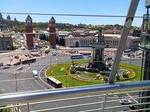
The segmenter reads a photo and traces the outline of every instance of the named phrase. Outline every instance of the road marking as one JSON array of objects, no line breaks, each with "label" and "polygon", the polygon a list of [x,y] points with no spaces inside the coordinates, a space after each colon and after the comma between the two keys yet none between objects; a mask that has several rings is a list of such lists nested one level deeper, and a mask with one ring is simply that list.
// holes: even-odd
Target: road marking
[{"label": "road marking", "polygon": [[[42,71],[48,66],[44,66],[39,72],[39,77],[42,82],[49,87],[50,87],[54,89],[53,87],[48,84],[41,78],[41,75]],[[44,74],[45,76],[45,73]]]},{"label": "road marking", "polygon": [[70,105],[57,107],[44,109],[38,110],[34,110],[29,112],[36,112],[47,111],[58,110],[68,108],[66,109],[71,108],[79,107],[93,105],[102,104],[104,102],[102,101],[100,102],[94,102],[90,103],[78,104]]},{"label": "road marking", "polygon": [[31,105],[38,104],[48,103],[57,102],[63,101],[76,100],[89,98],[99,97],[103,95],[87,95],[89,96],[85,96],[73,97],[74,98],[70,97],[70,98],[59,99],[47,101],[43,101],[30,103],[31,104],[33,104]]}]

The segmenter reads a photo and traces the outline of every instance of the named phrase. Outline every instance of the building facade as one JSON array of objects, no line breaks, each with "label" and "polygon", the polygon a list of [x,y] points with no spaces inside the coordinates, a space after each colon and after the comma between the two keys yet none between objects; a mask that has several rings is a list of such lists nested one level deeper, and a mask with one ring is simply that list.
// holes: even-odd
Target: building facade
[{"label": "building facade", "polygon": [[87,47],[92,46],[93,41],[96,40],[97,37],[92,36],[80,37],[75,37],[71,35],[67,36],[69,37],[64,38],[65,40],[65,46],[68,47]]},{"label": "building facade", "polygon": [[[69,35],[69,36],[65,38],[65,46],[68,47],[90,47],[94,41],[97,41],[97,35],[93,36],[79,37],[75,37],[71,35]],[[106,48],[116,48],[118,47],[121,35],[111,34],[104,34],[105,41],[106,45]],[[135,49],[138,48],[139,42],[140,44],[140,39],[139,37],[129,36],[127,41],[126,48],[129,49],[127,48],[131,48]]]},{"label": "building facade", "polygon": [[26,24],[25,28],[26,32],[26,39],[27,49],[31,50],[34,46],[33,41],[33,32],[32,19],[29,14],[26,19]]},{"label": "building facade", "polygon": [[10,35],[1,35],[0,33],[0,50],[11,50],[13,47],[13,40]]},{"label": "building facade", "polygon": [[[117,48],[118,47],[121,36],[122,35],[114,34],[104,34],[106,45],[107,48]],[[127,41],[126,45],[126,49],[130,49],[129,48],[133,49],[137,49],[140,42],[140,37],[130,36],[129,35]]]}]

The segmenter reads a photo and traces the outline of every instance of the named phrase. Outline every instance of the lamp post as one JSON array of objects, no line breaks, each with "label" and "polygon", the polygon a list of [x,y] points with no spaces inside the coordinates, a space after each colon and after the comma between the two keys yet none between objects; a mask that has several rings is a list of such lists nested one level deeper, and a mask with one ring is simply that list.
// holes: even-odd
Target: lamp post
[{"label": "lamp post", "polygon": [[17,73],[15,73],[15,83],[16,81],[15,85],[16,89],[16,92],[18,92],[18,86],[17,77]]}]

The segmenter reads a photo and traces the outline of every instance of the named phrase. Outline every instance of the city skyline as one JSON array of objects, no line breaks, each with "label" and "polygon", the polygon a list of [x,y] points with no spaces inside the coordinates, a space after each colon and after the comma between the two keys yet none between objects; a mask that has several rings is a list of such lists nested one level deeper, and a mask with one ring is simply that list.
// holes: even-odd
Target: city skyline
[{"label": "city skyline", "polygon": [[[80,14],[99,15],[117,15],[126,16],[130,4],[130,0],[123,1],[117,0],[114,1],[110,0],[100,0],[102,1],[94,0],[88,0],[85,2],[86,1],[74,0],[71,1],[65,0],[54,1],[50,0],[45,0],[44,3],[40,0],[35,2],[36,1],[29,1],[31,0],[22,1],[20,4],[19,0],[5,0],[0,4],[0,8],[1,6],[0,12],[17,12],[32,13],[36,12],[41,13],[55,14],[53,13],[66,14]],[[101,24],[99,25],[106,24],[118,24],[123,25],[124,23],[125,18],[109,18],[89,17],[72,17],[54,16],[56,20],[56,22],[61,23],[66,23],[77,24],[81,23],[86,24],[92,24],[96,25]],[[35,15],[31,15],[31,18],[32,16],[34,22],[48,22],[51,17],[50,15],[39,16]],[[136,14],[138,16],[142,16],[146,10],[144,6],[144,0],[141,0],[138,7]],[[24,21],[27,15],[14,15],[10,14],[10,15],[12,18],[12,19],[16,17],[19,21]],[[142,22],[142,18],[136,18],[133,23],[133,26],[141,26]],[[3,14],[3,17],[6,18],[6,16],[9,14]],[[109,3],[107,2],[110,1]]]}]

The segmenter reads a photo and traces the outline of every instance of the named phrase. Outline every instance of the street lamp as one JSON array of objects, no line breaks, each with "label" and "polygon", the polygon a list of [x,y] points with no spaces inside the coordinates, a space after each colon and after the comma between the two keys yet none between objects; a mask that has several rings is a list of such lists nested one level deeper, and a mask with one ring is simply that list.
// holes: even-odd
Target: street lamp
[{"label": "street lamp", "polygon": [[18,92],[18,88],[17,77],[17,73],[15,73],[15,80],[16,84],[15,82],[16,90],[16,92]]}]

